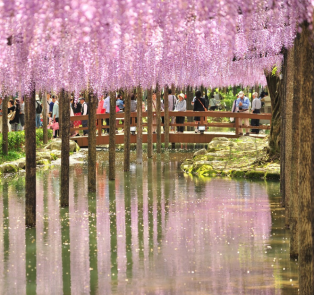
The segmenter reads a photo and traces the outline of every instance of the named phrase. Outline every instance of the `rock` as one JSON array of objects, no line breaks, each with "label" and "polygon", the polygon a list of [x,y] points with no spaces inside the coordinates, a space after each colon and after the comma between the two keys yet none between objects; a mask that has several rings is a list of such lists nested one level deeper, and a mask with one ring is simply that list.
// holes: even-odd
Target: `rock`
[{"label": "rock", "polygon": [[225,137],[215,137],[211,140],[214,141],[228,142],[229,140],[229,139]]},{"label": "rock", "polygon": [[61,158],[61,151],[56,150],[52,150],[50,154],[51,155],[51,159],[54,160],[58,160],[56,159]]},{"label": "rock", "polygon": [[50,161],[46,159],[42,159],[37,161],[36,160],[36,165],[49,165],[50,163]]},{"label": "rock", "polygon": [[248,171],[247,173],[246,171],[245,177],[249,179],[257,179],[264,178],[265,174],[265,172],[263,171]]},{"label": "rock", "polygon": [[266,180],[280,180],[280,171],[269,171],[271,172],[266,172],[265,177]]},{"label": "rock", "polygon": [[51,149],[51,144],[49,144],[44,148],[47,149]]},{"label": "rock", "polygon": [[51,161],[52,157],[51,158],[51,153],[49,152],[37,152],[36,156],[36,160],[46,159],[47,160]]},{"label": "rock", "polygon": [[17,164],[13,162],[14,163],[5,163],[0,166],[1,168],[0,170],[4,172],[1,173],[14,173],[18,172],[18,166]]},{"label": "rock", "polygon": [[[53,141],[50,146],[51,151],[52,150],[56,150],[61,151],[62,149],[62,143],[61,139],[56,139],[58,140]],[[69,140],[70,144],[70,152],[78,152],[80,149],[76,142],[72,140]],[[47,146],[46,148],[48,148]]]},{"label": "rock", "polygon": [[206,155],[207,151],[205,148],[197,151],[193,154],[193,158],[197,156],[202,156]]},{"label": "rock", "polygon": [[237,170],[233,170],[230,172],[230,176],[234,178],[243,178],[245,175],[246,171]]},{"label": "rock", "polygon": [[25,169],[26,165],[26,159],[24,158],[20,159],[17,161],[18,168],[21,169]]}]

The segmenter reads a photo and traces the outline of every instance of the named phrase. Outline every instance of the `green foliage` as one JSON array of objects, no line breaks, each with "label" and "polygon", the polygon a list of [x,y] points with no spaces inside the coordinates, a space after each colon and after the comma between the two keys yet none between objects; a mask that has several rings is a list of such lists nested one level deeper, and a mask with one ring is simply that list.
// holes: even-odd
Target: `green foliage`
[{"label": "green foliage", "polygon": [[249,171],[245,174],[246,178],[251,179],[257,179],[264,178],[265,172],[261,171]]},{"label": "green foliage", "polygon": [[277,67],[274,67],[272,70],[272,75],[275,76],[277,72]]}]

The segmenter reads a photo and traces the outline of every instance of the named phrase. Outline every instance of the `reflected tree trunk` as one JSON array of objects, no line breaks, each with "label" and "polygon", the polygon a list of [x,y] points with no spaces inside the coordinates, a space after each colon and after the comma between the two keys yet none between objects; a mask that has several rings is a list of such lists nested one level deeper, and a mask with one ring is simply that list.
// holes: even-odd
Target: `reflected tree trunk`
[{"label": "reflected tree trunk", "polygon": [[2,151],[3,155],[7,155],[8,153],[8,110],[7,106],[8,106],[9,97],[7,96],[5,96],[2,102],[2,142]]},{"label": "reflected tree trunk", "polygon": [[[138,213],[138,236],[139,258],[142,264],[141,266],[143,267],[144,261],[144,218],[143,214],[144,208],[143,209],[144,204],[143,199],[143,169],[137,169],[136,172],[137,193],[138,207],[137,209]],[[152,159],[148,159],[148,167],[150,167]],[[148,168],[148,178],[149,176],[150,171]]]},{"label": "reflected tree trunk", "polygon": [[[34,228],[26,228],[25,237],[25,243],[26,247],[25,252],[25,256],[26,278],[26,294],[29,295],[37,294],[36,291],[37,284],[36,283],[37,272],[36,269],[37,259],[36,238],[36,229]],[[34,108],[35,103],[31,106],[33,106],[32,110],[35,115]],[[34,121],[35,123],[35,118]]]},{"label": "reflected tree trunk", "polygon": [[137,88],[137,131],[137,143],[136,150],[137,160],[137,164],[142,164],[143,153],[142,140],[142,97],[143,97],[142,93],[142,89],[139,85]]},{"label": "reflected tree trunk", "polygon": [[93,93],[91,89],[89,87],[88,100],[88,191],[91,192],[96,192],[96,118],[97,100],[97,96]]},{"label": "reflected tree trunk", "polygon": [[303,24],[300,42],[301,46],[301,71],[299,71],[302,80],[300,102],[300,146],[299,169],[299,242],[299,286],[300,294],[313,294],[313,285],[312,278],[313,274],[312,265],[312,252],[313,245],[312,241],[311,218],[311,183],[312,179],[311,170],[311,147],[312,109],[313,73],[314,66],[313,68],[314,51],[311,39],[312,34],[308,26]]},{"label": "reflected tree trunk", "polygon": [[36,223],[36,136],[35,113],[35,98],[36,94],[34,85],[32,85],[34,89],[32,91],[31,95],[25,99],[25,144],[26,160],[25,193],[25,225],[28,227],[35,227]]},{"label": "reflected tree trunk", "polygon": [[116,124],[115,126],[116,120],[116,93],[114,92],[110,92],[110,109],[109,130],[109,180],[114,180],[115,178],[115,148],[116,150],[115,143],[115,138]]},{"label": "reflected tree trunk", "polygon": [[147,150],[148,158],[152,158],[153,154],[153,145],[152,126],[152,120],[153,116],[152,107],[152,90],[150,87],[147,92],[147,104],[148,118],[147,137]]},{"label": "reflected tree trunk", "polygon": [[124,171],[126,172],[130,170],[130,124],[131,104],[131,91],[127,90],[125,91],[126,97],[125,101],[124,126]]},{"label": "reflected tree trunk", "polygon": [[[152,165],[153,165],[152,161],[148,161],[148,174],[147,178],[148,182],[148,231],[149,258],[150,260],[153,258],[154,242],[154,198],[153,177],[153,172]],[[161,161],[157,161],[158,164]]]},{"label": "reflected tree trunk", "polygon": [[68,92],[67,94],[63,88],[60,93],[61,111],[63,120],[63,124],[61,126],[62,130],[61,137],[62,141],[61,158],[61,185],[60,189],[61,199],[61,207],[65,207],[69,206],[69,168],[70,146],[69,142],[70,122],[70,102],[68,96]]},{"label": "reflected tree trunk", "polygon": [[71,273],[70,242],[70,225],[69,212],[69,208],[65,208],[60,210],[61,229],[62,261],[62,272],[63,290],[63,294],[71,294]]}]

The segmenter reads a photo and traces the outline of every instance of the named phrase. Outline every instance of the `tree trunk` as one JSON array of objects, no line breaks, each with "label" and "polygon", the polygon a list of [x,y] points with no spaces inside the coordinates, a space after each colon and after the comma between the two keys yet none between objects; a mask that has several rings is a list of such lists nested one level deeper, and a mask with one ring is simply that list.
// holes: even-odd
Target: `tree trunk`
[{"label": "tree trunk", "polygon": [[143,153],[142,142],[142,90],[140,86],[138,86],[137,89],[137,95],[138,93],[137,102],[137,145],[136,150],[137,160],[137,164],[142,164]]},{"label": "tree trunk", "polygon": [[36,135],[35,112],[35,100],[36,96],[35,87],[33,84],[34,89],[32,91],[30,97],[25,98],[25,146],[26,160],[25,193],[25,225],[28,227],[36,227]]},{"label": "tree trunk", "polygon": [[153,152],[153,147],[152,128],[152,119],[153,115],[152,108],[152,90],[150,87],[147,92],[147,102],[148,120],[148,124],[147,133],[148,131],[147,138],[147,148],[148,158],[152,158]]},{"label": "tree trunk", "polygon": [[313,249],[311,226],[311,183],[312,179],[311,170],[311,145],[312,109],[313,73],[313,63],[314,53],[311,41],[311,32],[307,26],[303,24],[300,42],[301,46],[301,67],[299,73],[301,76],[302,81],[301,85],[300,108],[300,146],[299,169],[299,241],[303,241],[299,243],[299,286],[300,294],[313,294],[312,269],[312,247]]},{"label": "tree trunk", "polygon": [[285,190],[284,188],[285,196],[285,222],[286,226],[290,226],[290,208],[291,186],[291,171],[292,149],[292,127],[294,123],[292,119],[293,111],[293,97],[294,75],[294,48],[292,48],[288,51],[287,58],[287,72],[286,91],[285,114],[285,139],[284,143],[285,149],[285,155],[284,159],[285,165],[285,176],[284,180],[285,184],[284,183]]},{"label": "tree trunk", "polygon": [[156,106],[157,110],[156,111],[157,129],[157,153],[161,154],[161,92],[158,84],[156,87]]},{"label": "tree trunk", "polygon": [[131,101],[131,92],[130,90],[126,90],[125,92],[127,96],[126,95],[125,104],[124,123],[124,171],[126,172],[130,170],[130,127]]},{"label": "tree trunk", "polygon": [[58,121],[59,125],[59,138],[62,138],[62,112],[61,110],[63,109],[62,104],[63,102],[61,98],[61,95],[62,97],[61,91],[58,96],[59,108],[59,123]]},{"label": "tree trunk", "polygon": [[48,143],[48,137],[47,120],[48,120],[47,115],[47,106],[48,108],[47,101],[47,94],[48,93],[44,92],[42,101],[43,105],[43,143],[46,144]]},{"label": "tree trunk", "polygon": [[281,122],[280,105],[280,99],[282,94],[281,91],[282,87],[281,86],[281,81],[278,75],[272,75],[272,72],[266,75],[267,84],[269,89],[271,99],[272,111],[271,128],[269,140],[270,155],[280,157],[280,126]]},{"label": "tree trunk", "polygon": [[[186,108],[188,110],[193,110],[193,107],[191,103],[192,103],[193,97],[193,91],[191,86],[187,86],[187,91]],[[194,131],[194,128],[191,126],[190,126],[186,128],[188,129],[186,130],[190,131]],[[193,117],[188,117],[187,120],[189,122],[193,122]]]},{"label": "tree trunk", "polygon": [[61,185],[60,189],[61,199],[61,207],[65,207],[69,206],[69,166],[70,146],[69,142],[70,120],[70,102],[68,98],[68,94],[62,88],[60,99],[61,104],[61,108],[60,113],[62,113],[63,122],[62,126],[62,135],[61,140],[62,138],[61,161]]},{"label": "tree trunk", "polygon": [[295,40],[294,51],[294,74],[293,95],[292,134],[292,141],[293,139],[292,149],[291,166],[293,169],[291,172],[291,185],[290,210],[290,231],[291,235],[290,240],[290,257],[294,259],[298,258],[299,249],[298,242],[298,205],[299,193],[298,195],[299,187],[299,155],[300,143],[299,139],[300,125],[300,108],[301,86],[301,76],[299,71],[296,66],[299,66],[301,62],[300,41],[300,35],[298,34]]},{"label": "tree trunk", "polygon": [[8,106],[8,100],[9,102],[8,96],[5,96],[2,104],[3,108],[2,106],[2,151],[3,155],[7,155],[8,153]]},{"label": "tree trunk", "polygon": [[92,90],[89,87],[88,100],[88,191],[91,192],[96,192],[96,118],[97,100],[97,96],[93,94]]},{"label": "tree trunk", "polygon": [[116,95],[114,91],[110,93],[110,110],[109,131],[109,180],[114,180],[115,178],[115,148],[116,150],[115,143],[115,132],[116,128],[115,124],[116,118]]},{"label": "tree trunk", "polygon": [[[284,58],[282,68],[282,75],[281,73],[282,78],[280,82],[280,88],[281,86],[280,93],[283,93],[280,97],[281,100],[280,105],[281,122],[280,131],[281,131],[280,138],[280,188],[282,199],[282,206],[284,207],[286,206],[285,197],[285,174],[286,176],[285,166],[286,162],[285,161],[285,144],[286,116],[286,98],[287,76],[287,50],[283,48],[284,54],[283,53]],[[286,226],[288,225],[287,223]]]},{"label": "tree trunk", "polygon": [[164,137],[165,149],[167,150],[169,146],[169,107],[168,90],[168,86],[165,86],[164,89]]}]

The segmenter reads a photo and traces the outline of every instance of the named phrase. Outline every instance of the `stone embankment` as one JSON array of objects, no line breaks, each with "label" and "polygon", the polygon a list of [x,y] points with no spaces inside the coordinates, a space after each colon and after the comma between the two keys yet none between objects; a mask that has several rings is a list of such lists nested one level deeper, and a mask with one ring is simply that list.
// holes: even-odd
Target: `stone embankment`
[{"label": "stone embankment", "polygon": [[267,138],[262,139],[250,137],[242,137],[238,139],[229,139],[222,137],[217,137],[210,142],[207,149],[200,150],[194,153],[193,159],[187,159],[182,163],[181,168],[185,173],[206,177],[222,176],[236,178],[261,179],[267,179],[280,180],[280,163],[272,162],[264,162],[267,152],[268,142]]},{"label": "stone embankment", "polygon": [[[52,161],[54,161],[60,158],[61,158],[61,140],[58,139],[53,141],[50,144],[45,147],[44,151],[37,151],[36,154],[36,162],[37,166],[43,166],[50,165]],[[22,170],[22,171],[25,170],[26,163],[26,159],[25,158],[21,158],[21,159],[0,165],[0,174],[15,173]],[[70,140],[70,153],[74,153],[79,151],[80,149],[78,145],[74,141]]]}]

